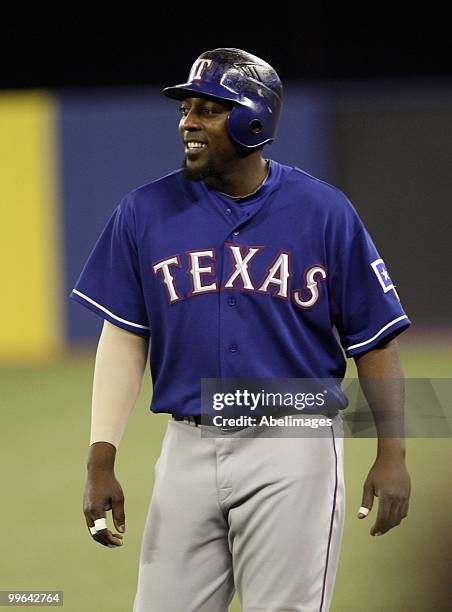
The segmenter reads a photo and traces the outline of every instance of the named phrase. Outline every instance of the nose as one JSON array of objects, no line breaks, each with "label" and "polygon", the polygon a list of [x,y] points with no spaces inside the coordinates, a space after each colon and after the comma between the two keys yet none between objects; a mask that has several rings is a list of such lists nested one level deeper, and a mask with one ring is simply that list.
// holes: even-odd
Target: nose
[{"label": "nose", "polygon": [[199,117],[192,107],[191,109],[187,109],[186,114],[181,117],[179,124],[179,128],[181,132],[186,131],[192,131],[200,129]]}]

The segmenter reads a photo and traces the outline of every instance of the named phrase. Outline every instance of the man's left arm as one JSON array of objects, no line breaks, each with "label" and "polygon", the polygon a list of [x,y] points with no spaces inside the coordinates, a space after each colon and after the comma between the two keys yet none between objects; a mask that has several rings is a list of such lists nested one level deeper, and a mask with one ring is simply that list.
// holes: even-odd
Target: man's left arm
[{"label": "man's left arm", "polygon": [[[407,516],[410,492],[410,477],[405,462],[404,413],[404,376],[396,340],[391,340],[382,346],[369,351],[355,358],[361,387],[371,409],[375,421],[378,439],[376,460],[370,470],[363,487],[362,507],[372,509],[374,497],[379,497],[377,518],[370,531],[371,535],[381,535],[400,524],[401,520]],[[365,514],[358,514],[358,518],[364,518]]]}]

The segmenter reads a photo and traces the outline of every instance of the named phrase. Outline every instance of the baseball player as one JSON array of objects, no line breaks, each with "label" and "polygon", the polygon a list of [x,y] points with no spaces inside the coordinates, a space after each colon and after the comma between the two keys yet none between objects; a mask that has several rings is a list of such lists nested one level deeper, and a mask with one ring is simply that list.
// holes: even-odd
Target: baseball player
[{"label": "baseball player", "polygon": [[[108,547],[122,546],[125,528],[124,495],[114,473],[115,454],[140,388],[151,338],[150,367],[153,383],[152,412],[171,414],[155,473],[155,483],[142,543],[134,612],[226,612],[236,590],[245,612],[327,612],[332,598],[344,518],[343,444],[340,412],[332,417],[323,436],[286,437],[243,434],[248,427],[236,427],[234,435],[210,422],[214,435],[202,435],[201,419],[201,379],[343,379],[347,357],[355,358],[379,433],[377,456],[364,485],[360,519],[372,509],[374,496],[380,497],[371,535],[381,535],[397,525],[407,513],[410,488],[403,438],[385,435],[380,412],[402,419],[403,378],[395,337],[410,325],[384,263],[352,204],[340,190],[300,170],[264,157],[262,148],[275,139],[283,98],[282,84],[274,68],[259,58],[239,49],[223,48],[203,53],[195,62],[185,83],[164,89],[164,95],[180,102],[179,130],[184,146],[183,168],[127,193],[114,211],[89,258],[70,297],[104,318],[94,373],[91,434],[84,505],[87,526],[94,540]],[[105,513],[111,508],[115,529],[108,529]]]}]

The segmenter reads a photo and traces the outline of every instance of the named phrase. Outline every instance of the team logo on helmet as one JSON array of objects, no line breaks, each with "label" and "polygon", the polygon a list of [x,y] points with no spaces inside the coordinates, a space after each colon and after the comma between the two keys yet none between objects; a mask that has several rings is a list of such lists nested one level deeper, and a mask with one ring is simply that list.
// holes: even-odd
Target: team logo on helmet
[{"label": "team logo on helmet", "polygon": [[192,80],[202,80],[203,76],[204,71],[205,73],[206,68],[210,67],[213,61],[214,60],[208,59],[200,59],[196,64],[194,68],[192,76]]}]

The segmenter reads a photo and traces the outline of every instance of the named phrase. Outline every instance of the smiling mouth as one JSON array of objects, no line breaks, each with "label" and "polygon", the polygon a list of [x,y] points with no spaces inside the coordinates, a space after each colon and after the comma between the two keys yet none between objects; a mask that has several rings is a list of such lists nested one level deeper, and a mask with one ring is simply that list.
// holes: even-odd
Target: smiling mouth
[{"label": "smiling mouth", "polygon": [[189,153],[195,152],[199,152],[206,148],[207,144],[202,142],[196,141],[187,141],[185,144],[185,148],[186,152],[191,152]]}]

